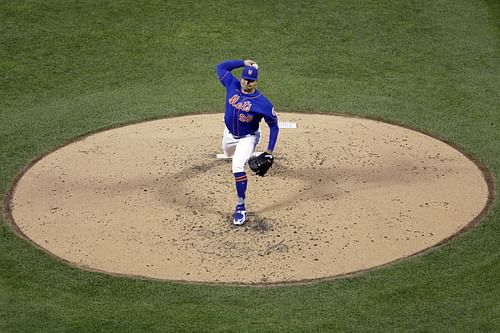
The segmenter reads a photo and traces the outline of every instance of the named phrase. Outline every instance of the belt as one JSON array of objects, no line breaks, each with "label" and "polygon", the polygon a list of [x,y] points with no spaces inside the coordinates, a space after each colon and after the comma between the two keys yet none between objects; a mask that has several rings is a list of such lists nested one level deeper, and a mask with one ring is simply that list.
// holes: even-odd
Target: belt
[{"label": "belt", "polygon": [[252,133],[250,133],[246,135],[240,136],[236,136],[231,133],[232,137],[235,139],[241,139],[247,137],[256,135],[256,133],[254,132]]}]

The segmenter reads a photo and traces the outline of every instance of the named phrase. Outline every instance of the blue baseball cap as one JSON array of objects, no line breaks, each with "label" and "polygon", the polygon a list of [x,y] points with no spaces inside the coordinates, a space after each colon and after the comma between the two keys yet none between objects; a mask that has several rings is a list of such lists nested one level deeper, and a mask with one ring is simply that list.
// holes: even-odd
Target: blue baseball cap
[{"label": "blue baseball cap", "polygon": [[240,76],[244,79],[249,80],[258,80],[258,69],[252,66],[247,66],[243,68],[242,76]]}]

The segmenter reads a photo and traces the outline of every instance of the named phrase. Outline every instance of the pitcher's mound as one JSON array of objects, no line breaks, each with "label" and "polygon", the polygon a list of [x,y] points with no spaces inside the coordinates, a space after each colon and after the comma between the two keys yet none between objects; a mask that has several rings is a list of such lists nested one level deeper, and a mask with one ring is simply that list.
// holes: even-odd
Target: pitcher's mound
[{"label": "pitcher's mound", "polygon": [[[298,123],[298,129],[282,129],[278,141],[275,164],[266,177],[249,176],[247,199],[248,223],[241,227],[231,226],[231,220],[236,198],[230,161],[215,159],[216,153],[221,153],[222,114],[209,114],[164,119],[126,126],[91,135],[63,147],[38,160],[20,177],[13,190],[7,209],[13,222],[22,234],[54,255],[82,268],[113,273],[178,281],[241,283],[275,283],[304,281],[332,277],[372,268],[418,253],[458,233],[481,215],[490,200],[488,183],[477,165],[453,147],[422,133],[377,121],[329,115],[309,114],[281,114],[280,119]],[[264,122],[261,149],[266,148],[268,132]]]}]

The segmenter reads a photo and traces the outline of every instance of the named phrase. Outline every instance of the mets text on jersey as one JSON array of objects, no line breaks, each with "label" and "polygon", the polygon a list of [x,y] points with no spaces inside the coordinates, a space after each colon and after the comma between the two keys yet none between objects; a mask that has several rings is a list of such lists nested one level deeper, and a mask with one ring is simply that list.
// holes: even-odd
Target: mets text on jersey
[{"label": "mets text on jersey", "polygon": [[240,97],[241,96],[239,96],[235,94],[228,100],[229,104],[233,106],[235,108],[242,111],[249,112],[252,104],[248,101],[240,102],[238,102]]}]

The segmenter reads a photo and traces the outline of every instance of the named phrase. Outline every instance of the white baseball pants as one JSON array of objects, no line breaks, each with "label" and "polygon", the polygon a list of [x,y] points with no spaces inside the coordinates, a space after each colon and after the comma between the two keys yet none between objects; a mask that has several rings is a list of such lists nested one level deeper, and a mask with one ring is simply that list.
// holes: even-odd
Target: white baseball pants
[{"label": "white baseball pants", "polygon": [[224,152],[227,157],[232,157],[232,169],[233,173],[244,172],[244,167],[248,160],[254,152],[257,146],[260,142],[261,133],[259,129],[254,135],[250,135],[240,138],[236,138],[231,134],[227,128],[225,128],[222,141],[222,147]]}]

